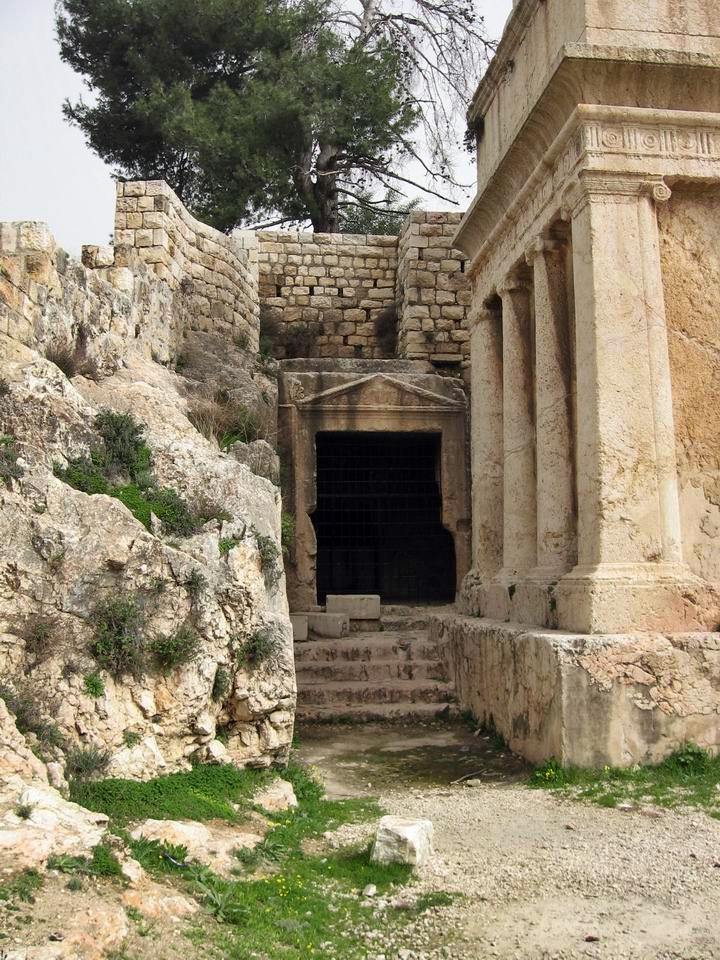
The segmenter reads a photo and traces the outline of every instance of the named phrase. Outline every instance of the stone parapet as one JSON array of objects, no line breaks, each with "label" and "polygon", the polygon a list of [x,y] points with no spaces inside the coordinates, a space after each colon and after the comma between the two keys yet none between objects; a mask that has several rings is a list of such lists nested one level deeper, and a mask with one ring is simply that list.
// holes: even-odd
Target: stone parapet
[{"label": "stone parapet", "polygon": [[173,289],[182,285],[190,300],[189,321],[192,329],[225,334],[246,344],[248,349],[256,352],[259,341],[259,309],[257,283],[257,260],[254,235],[238,234],[228,236],[194,219],[165,181],[118,182],[115,223],[115,248],[129,248]]}]

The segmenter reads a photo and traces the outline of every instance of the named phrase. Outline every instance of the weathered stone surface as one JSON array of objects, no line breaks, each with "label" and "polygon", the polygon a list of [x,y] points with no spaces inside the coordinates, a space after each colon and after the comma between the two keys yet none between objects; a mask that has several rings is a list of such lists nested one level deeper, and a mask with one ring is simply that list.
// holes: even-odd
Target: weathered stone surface
[{"label": "weathered stone surface", "polygon": [[118,905],[103,903],[79,912],[72,918],[61,932],[63,937],[61,942],[45,942],[39,946],[12,948],[4,953],[4,960],[103,960],[114,951],[118,950],[130,932],[130,925],[124,909]]},{"label": "weathered stone surface", "polygon": [[[87,856],[102,839],[108,819],[105,815],[88,811],[74,803],[66,801],[56,790],[40,782],[27,785],[18,775],[10,775],[0,780],[0,874],[15,873],[27,868],[42,868],[51,854],[67,854],[75,856]],[[27,810],[28,817],[19,817],[18,809]]]},{"label": "weathered stone surface", "polygon": [[410,819],[394,816],[385,816],[380,821],[371,854],[372,861],[383,864],[400,863],[420,867],[426,864],[432,855],[434,829],[431,821]]},{"label": "weathered stone surface", "polygon": [[346,613],[326,613],[314,612],[308,614],[308,626],[310,633],[318,637],[337,638],[348,635],[349,631],[349,619]]},{"label": "weathered stone surface", "polygon": [[170,919],[179,922],[184,918],[193,915],[199,911],[200,907],[198,902],[151,881],[145,881],[140,888],[127,890],[123,895],[122,900],[123,904],[138,911],[145,917],[151,919]]},{"label": "weathered stone surface", "polygon": [[328,613],[345,614],[352,620],[380,620],[380,597],[376,595],[328,595],[326,599],[326,609]]},{"label": "weathered stone surface", "polygon": [[269,813],[280,812],[299,806],[292,784],[282,779],[277,779],[253,797],[253,802],[261,807]]},{"label": "weathered stone surface", "polygon": [[192,821],[176,821],[148,819],[134,828],[131,835],[136,839],[140,837],[186,847],[188,852],[188,859],[209,867],[215,872],[225,875],[230,875],[232,868],[238,864],[233,852],[239,849],[252,849],[262,841],[262,835],[241,830],[228,824],[217,822],[210,824],[204,824]]}]

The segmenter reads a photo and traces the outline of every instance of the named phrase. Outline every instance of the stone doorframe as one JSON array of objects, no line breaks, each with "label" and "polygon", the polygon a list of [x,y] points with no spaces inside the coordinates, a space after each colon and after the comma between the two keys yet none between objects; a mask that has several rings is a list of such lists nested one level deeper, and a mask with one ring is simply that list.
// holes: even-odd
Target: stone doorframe
[{"label": "stone doorframe", "polygon": [[281,374],[279,412],[280,448],[289,470],[283,485],[285,508],[295,516],[294,542],[286,562],[288,595],[291,611],[313,610],[318,605],[316,575],[317,542],[311,516],[317,505],[316,436],[320,432],[387,432],[439,435],[441,442],[440,476],[443,525],[453,538],[456,558],[456,590],[471,566],[471,526],[466,427],[466,401],[463,389],[448,379],[432,375],[406,376],[373,372],[365,375],[292,372]]}]

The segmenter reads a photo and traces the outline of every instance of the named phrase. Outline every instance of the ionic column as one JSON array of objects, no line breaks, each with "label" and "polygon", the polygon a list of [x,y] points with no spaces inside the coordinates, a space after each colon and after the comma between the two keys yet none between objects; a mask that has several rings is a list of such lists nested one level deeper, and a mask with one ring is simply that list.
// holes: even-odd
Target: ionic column
[{"label": "ionic column", "polygon": [[504,472],[503,495],[503,576],[513,578],[528,573],[537,563],[535,446],[530,292],[526,283],[512,274],[498,290],[502,303],[503,374],[503,456]]},{"label": "ionic column", "polygon": [[477,577],[484,581],[493,578],[502,567],[503,535],[503,385],[502,324],[500,311],[484,308],[471,316],[471,361],[472,433],[471,437],[473,529],[473,569]]},{"label": "ionic column", "polygon": [[577,554],[571,403],[569,317],[565,261],[565,245],[555,241],[539,239],[527,250],[527,261],[533,268],[535,339],[536,468],[537,478],[537,567],[533,575],[546,579],[556,579],[574,566]]}]

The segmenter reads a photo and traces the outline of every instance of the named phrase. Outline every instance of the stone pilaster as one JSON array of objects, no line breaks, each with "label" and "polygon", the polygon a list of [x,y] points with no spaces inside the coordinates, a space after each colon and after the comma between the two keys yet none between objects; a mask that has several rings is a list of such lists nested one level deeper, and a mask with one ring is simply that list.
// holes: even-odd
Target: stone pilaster
[{"label": "stone pilaster", "polygon": [[511,580],[527,574],[537,563],[536,528],[537,509],[536,490],[532,342],[530,289],[525,281],[512,273],[498,290],[502,303],[503,404],[503,458],[504,472],[503,495],[503,560],[502,577]]},{"label": "stone pilaster", "polygon": [[574,479],[571,388],[571,358],[568,293],[565,243],[539,238],[528,249],[526,258],[533,270],[535,341],[536,470],[537,474],[537,567],[533,574],[537,579],[554,580],[565,574],[575,565],[577,556],[575,483]]},{"label": "stone pilaster", "polygon": [[674,432],[655,204],[670,195],[661,181],[583,172],[570,195],[567,215],[572,222],[576,323],[578,530],[578,566],[562,580],[558,593],[559,626],[583,632],[612,632],[633,629],[681,629],[690,626],[682,594],[690,575],[680,561],[680,527],[674,455]]}]

